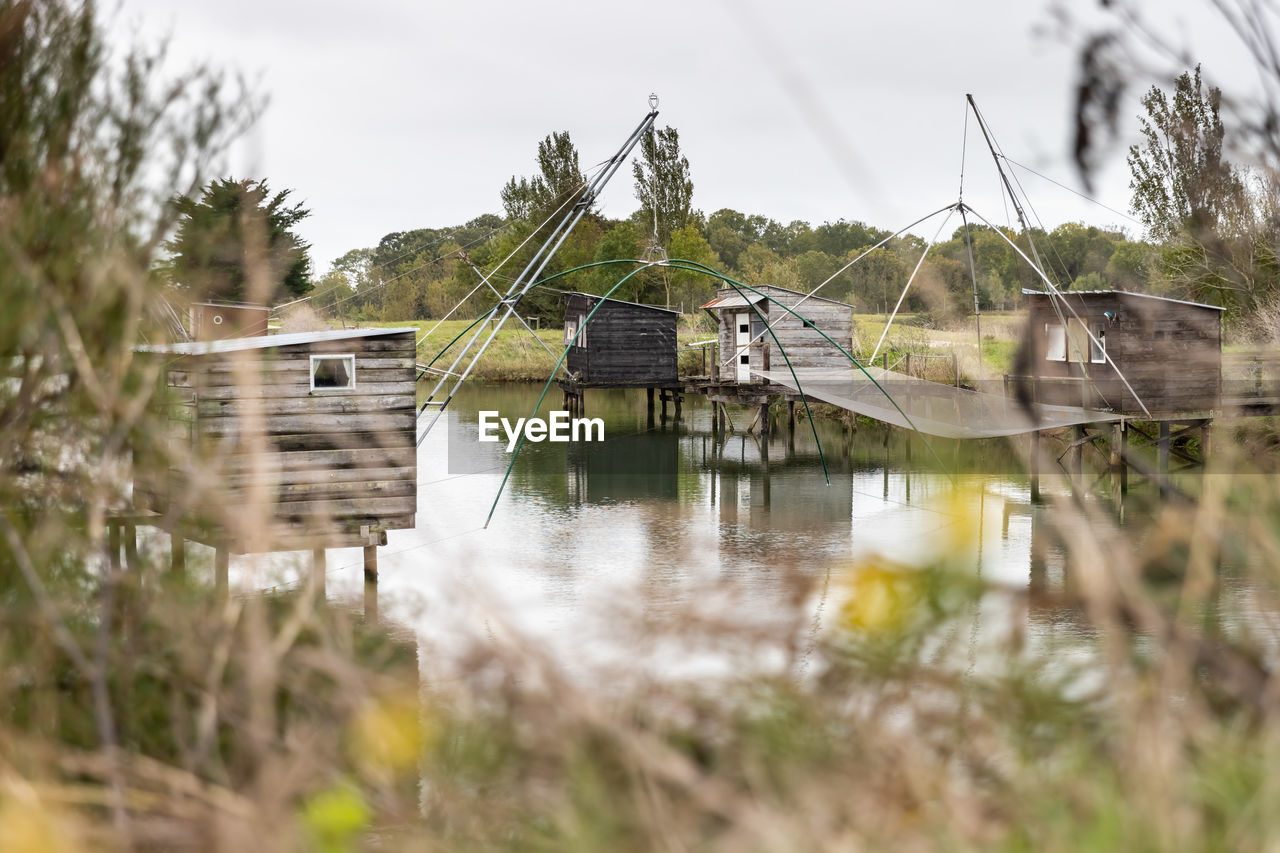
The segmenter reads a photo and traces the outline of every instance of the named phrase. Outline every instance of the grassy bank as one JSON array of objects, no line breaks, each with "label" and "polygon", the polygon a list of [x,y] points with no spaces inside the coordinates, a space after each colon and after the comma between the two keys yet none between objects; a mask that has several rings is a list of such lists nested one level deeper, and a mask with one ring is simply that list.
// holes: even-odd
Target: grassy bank
[{"label": "grassy bank", "polygon": [[[981,368],[977,357],[976,334],[971,322],[940,330],[916,324],[911,316],[900,317],[886,336],[876,359],[879,365],[887,354],[890,366],[904,371],[909,354],[912,374],[949,383],[953,378],[952,352],[956,355],[963,380],[997,377],[1009,369],[1020,338],[1020,315],[1014,312],[984,314]],[[532,332],[514,320],[507,322],[474,370],[473,377],[481,381],[542,382],[551,373],[564,346],[562,327],[542,328]],[[449,320],[439,324],[434,320],[376,323],[380,327],[416,327],[420,337],[431,331],[430,337],[420,341],[418,351],[419,362],[425,364],[434,360],[437,367],[447,367],[475,330],[466,334],[446,352],[445,348],[471,325],[471,320]],[[686,314],[678,325],[678,352],[680,376],[704,375],[715,348],[709,349],[704,360],[702,349],[688,345],[716,337],[708,317]],[[855,315],[851,354],[868,360],[879,340],[886,319],[881,315]]]}]

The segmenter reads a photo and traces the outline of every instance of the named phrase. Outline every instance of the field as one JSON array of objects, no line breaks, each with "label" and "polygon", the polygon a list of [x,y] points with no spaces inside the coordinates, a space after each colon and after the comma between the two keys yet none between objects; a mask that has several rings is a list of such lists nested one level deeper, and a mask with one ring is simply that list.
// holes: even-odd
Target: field
[{"label": "field", "polygon": [[[879,364],[887,353],[891,368],[905,370],[904,356],[910,354],[913,375],[952,382],[952,353],[956,355],[963,381],[998,378],[1010,368],[1021,333],[1021,315],[1017,312],[995,312],[982,315],[983,344],[981,366],[978,361],[974,327],[971,320],[963,326],[939,329],[914,324],[911,315],[898,318],[876,357]],[[535,329],[537,336],[513,319],[505,325],[474,370],[473,377],[481,381],[545,381],[563,350],[563,331],[561,327]],[[474,331],[462,335],[473,324],[470,320],[377,322],[380,327],[414,327],[419,329],[418,357],[424,365],[435,359],[435,366],[447,368]],[[682,377],[705,373],[701,349],[688,345],[715,337],[714,328],[705,316],[685,315],[679,324],[680,368]],[[854,315],[853,355],[866,359],[871,355],[884,328],[885,316],[862,314]],[[492,326],[482,324],[485,336]]]}]

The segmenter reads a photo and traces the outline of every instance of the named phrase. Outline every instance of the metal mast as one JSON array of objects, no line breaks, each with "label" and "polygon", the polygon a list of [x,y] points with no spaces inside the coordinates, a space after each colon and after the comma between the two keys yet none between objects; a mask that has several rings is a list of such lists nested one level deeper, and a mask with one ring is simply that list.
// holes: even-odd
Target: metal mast
[{"label": "metal mast", "polygon": [[990,135],[984,119],[977,107],[972,94],[966,94],[966,98],[973,112],[994,160],[1002,182],[1012,203],[1023,232],[1027,238],[1036,267],[1042,270],[1045,268],[1038,253],[1031,235],[1030,227],[1019,199],[1003,167],[1000,155]]},{"label": "metal mast", "polygon": [[484,330],[483,325],[478,328],[440,378],[418,410],[419,420],[429,407],[435,409],[434,415],[418,432],[417,442],[419,446],[439,419],[459,388],[504,324],[515,312],[520,301],[539,280],[543,271],[553,256],[642,137],[652,126],[658,114],[656,96],[650,95],[651,109],[618,151],[586,186],[579,198],[567,212],[501,298],[495,312],[496,321],[487,337],[476,346]]}]

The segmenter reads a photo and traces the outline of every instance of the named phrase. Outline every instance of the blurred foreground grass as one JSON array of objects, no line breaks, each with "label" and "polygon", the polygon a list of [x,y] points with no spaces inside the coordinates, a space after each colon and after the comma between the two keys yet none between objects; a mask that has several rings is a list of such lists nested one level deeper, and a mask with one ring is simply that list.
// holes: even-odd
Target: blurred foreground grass
[{"label": "blurred foreground grass", "polygon": [[[1246,454],[1220,451],[1194,500],[1175,500],[1125,518],[1100,498],[1056,497],[1050,522],[1063,563],[1063,583],[1006,587],[983,581],[971,541],[970,495],[957,491],[951,511],[961,517],[920,565],[773,566],[788,590],[768,631],[733,612],[669,613],[661,624],[635,625],[632,648],[725,649],[759,663],[688,683],[647,680],[626,668],[586,682],[489,613],[446,654],[320,598],[315,589],[218,597],[197,560],[175,573],[163,548],[144,547],[123,567],[106,556],[108,512],[125,504],[139,466],[169,462],[152,367],[134,357],[139,340],[163,341],[165,325],[150,311],[161,295],[180,302],[152,276],[172,194],[200,184],[220,145],[245,117],[212,76],[198,73],[175,91],[156,87],[145,55],[108,60],[93,6],[0,2],[0,90],[6,145],[0,153],[0,274],[8,296],[0,320],[0,694],[0,850],[529,850],[774,849],[1267,850],[1280,845],[1280,685],[1274,676],[1280,625],[1280,487]],[[1028,638],[1033,619],[1070,621],[1076,630]],[[996,639],[972,654],[971,627],[979,617]],[[519,358],[550,363],[532,341]],[[1249,453],[1274,445],[1254,434]]]}]

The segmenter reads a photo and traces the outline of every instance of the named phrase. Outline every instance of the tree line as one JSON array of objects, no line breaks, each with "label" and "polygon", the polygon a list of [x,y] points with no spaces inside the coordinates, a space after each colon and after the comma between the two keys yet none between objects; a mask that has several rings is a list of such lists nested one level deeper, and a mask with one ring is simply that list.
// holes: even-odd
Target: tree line
[{"label": "tree line", "polygon": [[[1044,289],[1044,279],[1022,256],[1039,254],[1046,276],[1060,289],[1119,289],[1194,299],[1229,308],[1231,319],[1248,318],[1277,300],[1280,224],[1274,182],[1227,161],[1218,89],[1202,86],[1199,67],[1176,79],[1171,95],[1154,86],[1143,101],[1142,142],[1128,150],[1134,208],[1148,239],[1133,239],[1121,231],[1076,222],[1024,232],[968,222],[937,244],[860,221],[786,222],[726,208],[706,214],[694,207],[692,173],[675,128],[654,129],[642,139],[632,171],[638,209],[627,218],[610,219],[591,206],[544,273],[550,275],[584,267],[522,301],[523,312],[550,322],[559,319],[559,289],[604,293],[631,269],[608,260],[679,258],[708,266],[751,285],[768,284],[809,292],[821,285],[823,295],[848,302],[861,312],[884,313],[892,309],[909,278],[916,276],[902,308],[928,322],[948,323],[973,312],[975,292],[982,311],[1018,308],[1024,289]],[[331,316],[358,321],[471,318],[492,306],[565,211],[581,199],[587,182],[569,132],[552,132],[536,145],[536,174],[512,177],[498,190],[503,212],[484,214],[457,226],[392,232],[373,247],[353,249],[333,261],[328,273],[312,280],[306,244],[291,230],[309,211],[284,204],[288,191],[271,196],[264,182],[222,180],[208,186],[200,200],[180,199],[181,228],[170,244],[169,274],[219,298],[244,298],[246,277],[227,258],[226,246],[240,239],[237,225],[251,212],[267,225],[263,256],[276,281],[275,301],[308,295],[314,308]],[[632,277],[616,297],[691,310],[715,296],[714,278],[655,264]]]}]

